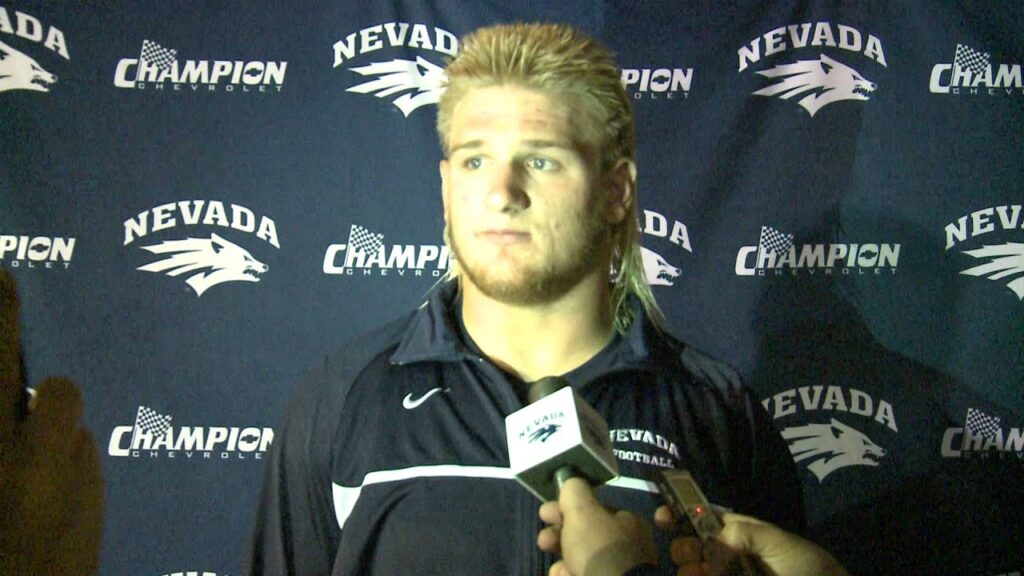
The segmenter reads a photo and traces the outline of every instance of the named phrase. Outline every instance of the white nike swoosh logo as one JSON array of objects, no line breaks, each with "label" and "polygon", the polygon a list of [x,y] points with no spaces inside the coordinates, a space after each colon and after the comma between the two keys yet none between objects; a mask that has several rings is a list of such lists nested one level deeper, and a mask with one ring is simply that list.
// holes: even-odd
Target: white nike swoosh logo
[{"label": "white nike swoosh logo", "polygon": [[414,400],[411,392],[403,400],[403,407],[408,410],[414,409],[421,405],[426,400],[436,393],[442,391],[442,387],[436,387],[427,392],[419,398]]}]

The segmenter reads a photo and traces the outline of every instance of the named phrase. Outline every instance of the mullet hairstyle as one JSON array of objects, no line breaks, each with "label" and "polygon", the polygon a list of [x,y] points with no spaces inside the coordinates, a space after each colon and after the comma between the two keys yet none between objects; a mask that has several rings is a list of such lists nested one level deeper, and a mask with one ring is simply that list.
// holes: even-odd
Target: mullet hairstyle
[{"label": "mullet hairstyle", "polygon": [[[602,183],[621,159],[635,160],[636,149],[633,112],[630,99],[621,82],[621,73],[609,50],[582,32],[562,24],[513,24],[481,28],[461,40],[459,53],[446,67],[446,85],[438,105],[437,128],[445,156],[451,151],[450,126],[454,108],[471,90],[509,84],[569,99],[582,118],[583,134],[577,135],[581,146],[596,160]],[[625,218],[610,229],[612,260],[610,276],[615,328],[623,334],[635,319],[629,295],[634,294],[656,327],[663,328],[664,318],[646,280],[642,261],[636,197],[635,193]],[[459,275],[457,262],[453,260],[444,279],[457,279]],[[450,246],[447,226],[443,237]]]}]

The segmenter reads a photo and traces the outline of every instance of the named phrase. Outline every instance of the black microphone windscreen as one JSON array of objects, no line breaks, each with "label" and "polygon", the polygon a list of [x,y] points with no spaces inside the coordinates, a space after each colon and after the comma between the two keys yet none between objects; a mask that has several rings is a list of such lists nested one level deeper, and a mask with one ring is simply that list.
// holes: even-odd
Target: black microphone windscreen
[{"label": "black microphone windscreen", "polygon": [[534,382],[529,386],[528,393],[528,403],[533,403],[568,385],[567,381],[563,378],[555,376],[548,376]]}]

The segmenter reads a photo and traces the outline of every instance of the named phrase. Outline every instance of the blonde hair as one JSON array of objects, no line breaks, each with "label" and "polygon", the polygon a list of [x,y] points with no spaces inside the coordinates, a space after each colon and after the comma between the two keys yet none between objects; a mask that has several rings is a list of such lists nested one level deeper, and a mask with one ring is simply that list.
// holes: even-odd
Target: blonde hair
[{"label": "blonde hair", "polygon": [[[630,100],[622,85],[620,71],[609,50],[582,32],[562,24],[513,24],[482,28],[461,40],[459,53],[446,67],[446,87],[438,106],[437,129],[446,157],[450,150],[450,125],[454,108],[470,90],[505,84],[511,84],[571,99],[574,106],[584,117],[585,134],[580,134],[581,144],[595,153],[600,174],[607,175],[623,159],[635,161],[634,117]],[[626,217],[611,229],[612,263],[611,278],[616,330],[623,332],[633,323],[633,311],[628,301],[629,294],[635,294],[656,326],[663,325],[663,316],[646,281],[643,268],[635,197],[628,207]],[[445,278],[458,278],[457,264],[453,261]],[[445,241],[450,245],[446,228]]]}]

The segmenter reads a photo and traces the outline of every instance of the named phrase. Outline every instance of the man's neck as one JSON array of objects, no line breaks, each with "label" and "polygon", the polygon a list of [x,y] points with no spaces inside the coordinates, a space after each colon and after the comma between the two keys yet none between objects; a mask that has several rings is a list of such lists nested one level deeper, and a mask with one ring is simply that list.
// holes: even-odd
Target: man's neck
[{"label": "man's neck", "polygon": [[553,302],[537,305],[512,305],[495,300],[483,294],[465,278],[462,278],[462,310],[466,329],[473,340],[490,360],[527,382],[531,382],[546,376],[562,375],[580,366],[599,352],[609,341],[613,328],[613,315],[610,303],[610,294],[606,279],[584,280],[563,297]]}]

